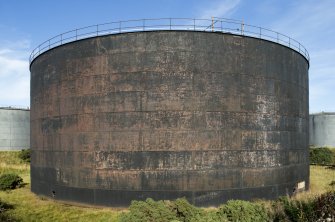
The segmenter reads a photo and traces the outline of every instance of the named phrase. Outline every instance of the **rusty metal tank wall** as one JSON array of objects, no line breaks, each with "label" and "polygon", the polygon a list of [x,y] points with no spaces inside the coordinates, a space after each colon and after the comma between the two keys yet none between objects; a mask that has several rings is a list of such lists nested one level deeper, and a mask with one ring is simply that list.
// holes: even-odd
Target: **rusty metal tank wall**
[{"label": "rusty metal tank wall", "polygon": [[154,31],[111,35],[78,41],[49,50],[36,58],[31,65],[31,129],[32,137],[31,188],[33,192],[58,199],[99,205],[126,206],[134,199],[143,200],[149,197],[156,199],[172,199],[185,196],[192,203],[200,206],[217,205],[231,198],[247,199],[260,198],[270,199],[291,193],[298,182],[304,181],[307,188],[309,183],[308,139],[308,62],[302,55],[284,46],[255,38],[228,34],[188,31]]}]

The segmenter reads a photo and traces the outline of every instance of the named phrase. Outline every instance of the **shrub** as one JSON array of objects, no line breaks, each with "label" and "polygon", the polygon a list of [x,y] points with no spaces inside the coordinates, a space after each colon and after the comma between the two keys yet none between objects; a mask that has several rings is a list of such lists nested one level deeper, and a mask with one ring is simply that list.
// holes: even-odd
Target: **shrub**
[{"label": "shrub", "polygon": [[149,198],[145,201],[133,201],[129,208],[129,212],[121,214],[119,220],[125,222],[131,221],[138,222],[142,221],[149,222],[163,222],[167,221],[180,222],[203,222],[230,221],[261,222],[265,221],[286,222],[324,221],[330,221],[331,218],[335,218],[335,191],[331,191],[316,198],[304,200],[299,200],[291,199],[288,197],[282,197],[272,203],[272,205],[266,208],[263,204],[239,200],[231,200],[214,210],[206,210],[191,205],[185,198],[181,198],[174,201],[155,201]]},{"label": "shrub", "polygon": [[288,222],[289,220],[288,216],[285,213],[284,207],[281,201],[280,200],[276,200],[271,203],[271,207],[268,208],[268,209],[270,216],[271,220],[269,221],[280,222]]},{"label": "shrub", "polygon": [[205,217],[206,215],[204,210],[196,207],[192,205],[184,198],[179,198],[174,201],[170,202],[168,202],[169,207],[174,214],[175,214],[179,221],[188,222],[193,222],[208,221],[209,219]]},{"label": "shrub", "polygon": [[4,202],[0,199],[0,213],[1,213],[9,209],[13,209],[13,206]]},{"label": "shrub", "polygon": [[14,188],[21,186],[23,182],[23,179],[19,176],[16,174],[10,173],[12,174],[4,174],[0,176],[0,190],[16,189]]},{"label": "shrub", "polygon": [[310,162],[311,164],[324,165],[329,165],[333,164],[333,154],[331,150],[330,149],[325,147],[320,147],[322,148],[310,148]]},{"label": "shrub", "polygon": [[14,221],[12,217],[8,214],[7,213],[6,211],[9,209],[13,209],[13,206],[4,202],[0,199],[0,221]]},{"label": "shrub", "polygon": [[333,219],[334,221],[335,215],[335,191],[331,191],[324,194],[323,194],[317,198],[316,197],[315,204],[315,214],[317,217],[317,221],[332,221],[329,219]]},{"label": "shrub", "polygon": [[261,221],[259,222],[268,221],[270,219],[268,214],[267,211],[263,205],[256,203],[252,203],[247,201],[237,200],[230,200],[225,204],[220,206],[218,210],[218,215],[220,219],[220,221],[226,220],[231,221],[237,221],[254,222]]},{"label": "shrub", "polygon": [[283,197],[279,199],[277,203],[281,203],[283,207],[283,211],[284,215],[277,214],[274,218],[274,221],[286,221],[299,222],[312,221],[316,221],[315,209],[315,205],[314,200],[310,199],[305,201],[295,200],[290,199],[286,197]]},{"label": "shrub", "polygon": [[145,201],[132,201],[132,202],[129,208],[129,212],[121,214],[119,218],[121,222],[135,221],[140,222],[140,221],[147,222],[147,221],[160,222],[170,221],[177,222],[213,222],[220,221],[216,213],[214,210],[206,212],[206,211],[200,208],[196,207],[192,205],[184,198],[180,198],[173,201],[155,201],[149,198]]},{"label": "shrub", "polygon": [[23,149],[19,152],[18,157],[25,162],[30,163],[31,153],[31,149]]},{"label": "shrub", "polygon": [[177,220],[177,218],[173,212],[167,207],[163,201],[154,201],[153,199],[149,198],[144,201],[132,201],[128,213],[122,213],[120,216],[120,221],[123,222],[140,222],[144,221],[149,222],[157,222],[155,221],[163,222],[167,222],[175,220]]}]

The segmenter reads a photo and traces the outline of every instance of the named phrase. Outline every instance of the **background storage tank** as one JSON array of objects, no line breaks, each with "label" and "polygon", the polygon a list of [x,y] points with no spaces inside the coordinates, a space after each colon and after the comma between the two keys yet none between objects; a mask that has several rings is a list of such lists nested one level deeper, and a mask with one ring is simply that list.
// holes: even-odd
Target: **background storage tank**
[{"label": "background storage tank", "polygon": [[310,136],[310,145],[319,146],[319,147],[324,146],[335,147],[335,112],[322,112],[320,113],[310,114],[309,124]]},{"label": "background storage tank", "polygon": [[200,206],[217,205],[229,199],[275,198],[280,195],[291,194],[298,183],[309,185],[308,136],[308,60],[300,53],[283,45],[254,37],[217,32],[165,30],[114,34],[90,38],[65,44],[45,52],[34,59],[31,65],[31,129],[32,137],[31,188],[33,192],[64,200],[75,201],[99,205],[126,206],[134,199],[142,200],[151,197],[155,199],[172,199],[185,196],[190,202]]},{"label": "background storage tank", "polygon": [[17,150],[26,149],[30,148],[30,113],[29,109],[25,109],[8,107],[0,107],[0,150]]}]

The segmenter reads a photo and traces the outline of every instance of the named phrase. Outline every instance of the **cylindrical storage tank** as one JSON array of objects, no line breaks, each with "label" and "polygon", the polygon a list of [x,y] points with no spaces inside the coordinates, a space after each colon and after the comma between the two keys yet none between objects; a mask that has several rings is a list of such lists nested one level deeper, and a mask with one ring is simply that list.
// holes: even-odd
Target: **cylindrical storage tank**
[{"label": "cylindrical storage tank", "polygon": [[189,31],[149,31],[117,34],[91,38],[59,46],[38,56],[31,65],[31,129],[32,137],[31,188],[33,192],[58,199],[99,205],[126,206],[133,200],[143,200],[149,197],[156,199],[170,199],[185,197],[192,203],[199,206],[218,205],[230,199],[276,198],[280,195],[292,194],[298,183],[309,185],[308,136],[308,61],[298,52],[282,45],[261,39],[224,33]]},{"label": "cylindrical storage tank", "polygon": [[0,107],[0,151],[4,151],[19,150],[26,149],[30,148],[30,113],[29,109],[16,108],[8,107]]},{"label": "cylindrical storage tank", "polygon": [[319,113],[311,114],[310,113],[309,122],[310,142],[309,140],[310,145],[321,147],[326,146],[331,147],[335,147],[335,112],[323,112]]}]

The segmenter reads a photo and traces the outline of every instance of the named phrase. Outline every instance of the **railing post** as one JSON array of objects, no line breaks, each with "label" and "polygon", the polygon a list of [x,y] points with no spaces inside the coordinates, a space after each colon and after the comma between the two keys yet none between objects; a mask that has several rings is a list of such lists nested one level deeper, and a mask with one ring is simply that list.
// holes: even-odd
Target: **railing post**
[{"label": "railing post", "polygon": [[212,28],[212,32],[214,32],[214,17],[212,17],[212,25],[211,23]]},{"label": "railing post", "polygon": [[244,35],[244,21],[242,19],[241,28],[241,35]]},{"label": "railing post", "polygon": [[289,46],[290,48],[290,43],[291,39],[289,36]]},{"label": "railing post", "polygon": [[97,30],[96,31],[98,37],[99,33],[98,35],[99,32],[99,24],[97,24]]},{"label": "railing post", "polygon": [[193,20],[194,25],[193,23],[194,28],[194,32],[195,30],[195,19],[193,19]]},{"label": "railing post", "polygon": [[121,20],[119,23],[119,33],[121,33]]},{"label": "railing post", "polygon": [[62,44],[62,33],[61,35],[61,46]]},{"label": "railing post", "polygon": [[169,18],[169,19],[170,31],[171,29],[171,18]]},{"label": "railing post", "polygon": [[261,33],[262,35],[261,31],[261,27],[259,27],[260,33],[260,39],[261,37]]},{"label": "railing post", "polygon": [[277,35],[277,43],[279,43],[279,33],[277,32],[276,31]]},{"label": "railing post", "polygon": [[221,25],[221,32],[223,32],[222,24],[222,20],[220,21]]},{"label": "railing post", "polygon": [[77,32],[77,28],[76,31],[76,40],[78,39],[77,36],[78,38]]},{"label": "railing post", "polygon": [[48,41],[48,49],[50,49],[50,38]]},{"label": "railing post", "polygon": [[143,31],[145,31],[145,19],[143,19],[143,24],[142,22],[143,27]]}]

